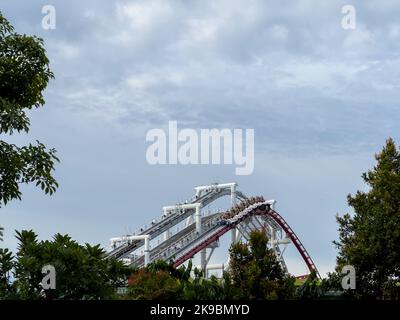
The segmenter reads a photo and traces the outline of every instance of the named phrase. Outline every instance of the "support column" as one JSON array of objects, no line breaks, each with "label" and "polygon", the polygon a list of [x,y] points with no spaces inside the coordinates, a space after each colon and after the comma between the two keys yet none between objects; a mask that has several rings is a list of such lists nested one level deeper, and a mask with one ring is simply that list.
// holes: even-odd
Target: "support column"
[{"label": "support column", "polygon": [[169,239],[170,237],[170,233],[169,229],[167,230],[163,233],[163,240],[165,241]]},{"label": "support column", "polygon": [[196,207],[195,215],[196,231],[196,233],[197,231],[200,235],[202,231],[201,220],[200,204],[197,204]]},{"label": "support column", "polygon": [[[234,185],[231,185],[231,207],[235,206],[236,204],[236,184],[232,184]],[[231,243],[235,243],[237,241],[238,237],[238,232],[235,227],[231,231]]]},{"label": "support column", "polygon": [[[271,236],[271,248],[273,248],[275,252],[275,248],[273,242],[275,241],[276,237],[276,231],[273,227],[272,229]],[[272,200],[270,206],[271,209],[275,211],[276,200]]]},{"label": "support column", "polygon": [[236,184],[233,184],[231,187],[231,206],[234,206],[236,203]]},{"label": "support column", "polygon": [[149,240],[149,236],[146,236],[144,240],[145,241],[144,246],[144,265],[147,266],[150,262],[150,249]]},{"label": "support column", "polygon": [[[201,205],[197,203],[196,208],[195,215],[196,231],[199,235],[202,233],[201,214]],[[200,262],[201,268],[205,276],[206,268],[206,249],[202,249],[200,253]]]},{"label": "support column", "polygon": [[206,259],[206,249],[202,249],[204,250],[201,250],[200,255],[200,261],[201,269],[203,273],[203,275],[206,279],[207,277],[206,271],[207,272],[206,268],[207,264]]},{"label": "support column", "polygon": [[[170,236],[170,232],[169,229],[167,230],[163,233],[163,239],[164,241],[168,240]],[[168,210],[165,208],[163,208],[163,211],[164,215],[163,213],[164,218],[166,218],[168,214]]]}]

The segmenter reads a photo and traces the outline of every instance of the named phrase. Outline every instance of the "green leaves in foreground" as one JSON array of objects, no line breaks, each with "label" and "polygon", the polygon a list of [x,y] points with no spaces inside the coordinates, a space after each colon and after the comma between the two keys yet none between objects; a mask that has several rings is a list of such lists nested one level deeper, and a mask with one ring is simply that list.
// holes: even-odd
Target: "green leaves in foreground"
[{"label": "green leaves in foreground", "polygon": [[[11,135],[16,132],[28,132],[30,123],[25,111],[45,105],[43,93],[53,75],[49,67],[49,63],[42,40],[38,37],[17,34],[12,26],[3,16],[0,11],[0,134],[7,134]],[[0,140],[0,207],[13,199],[21,199],[19,184],[24,183],[34,183],[47,194],[52,194],[58,186],[52,175],[54,170],[54,165],[58,160],[55,149],[48,150],[40,141],[35,145],[30,144],[26,146],[19,147]]]},{"label": "green leaves in foreground", "polygon": [[24,183],[34,183],[38,186],[47,194],[54,194],[58,185],[52,174],[55,162],[59,161],[55,154],[55,149],[47,150],[44,145],[39,142],[35,145],[29,144],[28,146],[20,147],[0,141],[0,205],[8,202],[13,199],[21,199],[21,193],[19,188],[19,184]]},{"label": "green leaves in foreground", "polygon": [[[122,262],[106,258],[105,252],[99,245],[79,244],[67,235],[56,234],[51,241],[38,241],[37,236],[32,230],[17,232],[18,250],[14,257],[7,249],[0,249],[0,299],[72,299],[76,300],[87,299],[109,299],[114,298],[117,288],[124,285],[132,271],[129,267],[125,266]],[[56,273],[56,289],[44,290],[40,284],[43,278],[42,269],[46,265],[53,265]]]}]

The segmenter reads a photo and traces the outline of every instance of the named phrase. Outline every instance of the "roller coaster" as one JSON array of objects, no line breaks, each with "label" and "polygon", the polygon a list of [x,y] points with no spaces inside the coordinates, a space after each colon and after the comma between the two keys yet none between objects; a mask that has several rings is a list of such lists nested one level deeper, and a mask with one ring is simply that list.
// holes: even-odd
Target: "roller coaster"
[{"label": "roller coaster", "polygon": [[[312,259],[298,237],[281,215],[275,211],[275,200],[266,200],[262,197],[246,197],[242,192],[238,191],[236,183],[216,184],[195,187],[195,195],[184,203],[163,207],[163,214],[159,217],[154,219],[147,225],[142,227],[132,234],[111,238],[108,256],[122,260],[126,263],[141,267],[145,266],[153,261],[160,260],[171,262],[177,267],[199,254],[200,258],[200,267],[206,276],[208,270],[217,269],[226,270],[229,266],[229,260],[224,264],[209,264],[215,249],[219,246],[219,240],[224,234],[231,233],[231,243],[239,241],[247,241],[252,230],[262,230],[267,233],[269,240],[269,247],[274,251],[284,270],[288,271],[283,255],[288,244],[292,243],[300,254],[310,272],[314,270],[319,278],[320,276]],[[225,196],[230,196],[230,210],[204,213],[201,209]]]}]

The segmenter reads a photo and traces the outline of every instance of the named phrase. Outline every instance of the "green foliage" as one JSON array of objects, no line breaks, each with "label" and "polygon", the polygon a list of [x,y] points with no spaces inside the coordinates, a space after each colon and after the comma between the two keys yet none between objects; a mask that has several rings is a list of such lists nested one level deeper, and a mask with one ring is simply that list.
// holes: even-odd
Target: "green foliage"
[{"label": "green foliage", "polygon": [[[117,287],[124,285],[132,270],[116,260],[105,258],[105,251],[98,245],[92,246],[87,243],[83,246],[74,241],[67,235],[55,234],[53,241],[38,241],[35,232],[31,231],[16,232],[19,243],[15,259],[7,249],[0,251],[0,298],[28,299],[113,299]],[[43,278],[42,269],[46,265],[51,265],[55,267],[56,273],[56,290],[43,290],[40,284]],[[15,281],[10,282],[10,273],[14,275]]]},{"label": "green foliage", "polygon": [[365,192],[359,191],[354,195],[348,195],[348,203],[354,210],[354,215],[346,214],[336,219],[339,225],[339,241],[334,242],[339,250],[337,261],[337,273],[344,265],[349,264],[354,266],[356,271],[356,288],[355,296],[360,297],[368,297],[380,299],[394,299],[399,297],[400,289],[398,285],[400,277],[400,252],[399,248],[400,240],[400,154],[393,140],[388,138],[385,146],[381,152],[375,156],[377,163],[375,167],[361,176],[370,189]]},{"label": "green foliage", "polygon": [[182,267],[179,273],[172,265],[160,260],[161,261],[156,261],[148,265],[147,267],[136,270],[130,277],[128,281],[128,293],[126,297],[127,299],[142,300],[161,300],[178,299],[181,294],[182,286],[181,281],[185,279],[185,271]]},{"label": "green foliage", "polygon": [[233,244],[230,250],[230,271],[225,273],[222,280],[213,276],[209,279],[205,279],[201,270],[193,269],[194,277],[190,277],[192,269],[192,264],[175,269],[172,265],[162,261],[153,262],[146,267],[135,271],[129,279],[127,299],[146,299],[150,300],[159,299],[210,300],[235,299],[278,299],[293,298],[295,293],[295,279],[285,274],[273,251],[268,248],[268,240],[264,232],[251,232],[249,244],[239,243]]},{"label": "green foliage", "polygon": [[211,300],[234,299],[278,299],[293,298],[295,293],[294,278],[286,275],[272,250],[267,247],[268,240],[264,232],[253,232],[250,236],[249,244],[239,243],[233,244],[230,250],[230,271],[224,274],[223,279],[218,279],[213,276],[209,279],[205,279],[201,270],[193,269],[194,277],[190,277],[192,266],[190,261],[188,266],[175,269],[172,265],[162,261],[153,262],[146,267],[135,271],[129,279],[127,299],[144,299],[149,300],[158,299]]},{"label": "green foliage", "polygon": [[16,33],[10,23],[4,18],[0,11],[0,133],[11,133],[15,130],[28,132],[29,128],[29,120],[24,109],[30,109],[33,107],[39,107],[44,105],[43,91],[54,74],[50,71],[49,62],[43,44],[43,40],[34,36],[21,35]]},{"label": "green foliage", "polygon": [[[0,134],[11,134],[15,132],[28,132],[30,123],[25,111],[43,106],[45,102],[43,96],[43,92],[53,75],[49,67],[49,61],[46,55],[42,40],[34,36],[21,35],[16,33],[10,23],[0,13]],[[24,183],[34,183],[38,186],[47,194],[52,194],[58,186],[52,175],[55,162],[59,161],[55,155],[56,151],[53,149],[47,150],[45,146],[38,141],[35,145],[31,144],[21,147],[0,140],[0,206],[14,199],[21,199],[19,184]]]},{"label": "green foliage", "polygon": [[10,277],[11,277],[12,270],[14,266],[12,253],[7,249],[4,249],[0,248],[0,300],[3,299],[9,299],[14,297],[14,288],[11,283]]},{"label": "green foliage", "polygon": [[328,273],[326,278],[322,279],[321,283],[321,287],[323,291],[323,292],[334,291],[338,292],[343,290],[341,283],[343,277],[344,276],[337,272],[331,272],[333,273]]},{"label": "green foliage", "polygon": [[320,288],[323,294],[323,299],[340,299],[353,300],[357,298],[353,290],[349,289],[347,290],[343,290],[342,285],[342,280],[344,275],[339,272],[332,272],[328,273],[327,277],[323,279],[320,284]]},{"label": "green foliage", "polygon": [[192,269],[192,264],[190,260],[187,267],[183,266],[177,269],[171,264],[161,261],[156,261],[143,268],[139,269],[134,272],[129,279],[128,284],[128,292],[125,299],[148,300],[168,300],[172,299],[177,300],[220,300],[225,298],[224,289],[220,281],[214,277],[207,279],[203,278],[202,272],[198,269],[194,269],[194,278],[190,277]]},{"label": "green foliage", "polygon": [[47,194],[51,194],[55,192],[58,185],[52,175],[52,171],[54,171],[54,162],[58,160],[53,149],[47,151],[44,145],[39,142],[35,145],[29,144],[28,146],[20,147],[0,141],[0,202],[5,204],[13,199],[21,199],[21,193],[19,189],[19,184],[33,182],[43,190]]},{"label": "green foliage", "polygon": [[179,268],[175,268],[172,264],[162,260],[158,260],[151,263],[146,267],[148,271],[152,272],[163,271],[167,272],[173,277],[180,280],[187,281],[190,279],[190,275],[192,268],[192,263],[190,260],[187,267],[183,266]]},{"label": "green foliage", "polygon": [[319,299],[323,294],[323,290],[317,276],[317,274],[315,270],[313,270],[310,274],[307,279],[296,291],[296,296],[300,299],[308,300],[315,299]]},{"label": "green foliage", "polygon": [[194,273],[194,278],[189,281],[185,281],[182,292],[182,299],[187,300],[220,300],[225,299],[225,291],[223,286],[220,280],[218,280],[215,276],[211,276],[210,279],[205,279],[201,270],[195,268]]},{"label": "green foliage", "polygon": [[173,277],[166,271],[159,270],[157,271],[150,271],[143,267],[133,274],[129,279],[128,293],[127,298],[138,300],[161,300],[178,299],[181,285],[179,280]]},{"label": "green foliage", "polygon": [[285,274],[274,252],[267,247],[268,239],[264,231],[253,231],[250,235],[249,246],[243,243],[236,243],[231,246],[230,251],[230,271],[224,275],[225,290],[227,298],[234,299],[278,299],[293,298],[295,288],[294,285],[295,279]]}]

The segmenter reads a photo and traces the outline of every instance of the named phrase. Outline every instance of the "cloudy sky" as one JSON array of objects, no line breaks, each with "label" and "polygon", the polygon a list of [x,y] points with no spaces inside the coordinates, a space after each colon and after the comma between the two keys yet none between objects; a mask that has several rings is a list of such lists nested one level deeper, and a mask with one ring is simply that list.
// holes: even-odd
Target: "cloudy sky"
[{"label": "cloudy sky", "polygon": [[[60,160],[56,173],[60,188],[52,198],[29,186],[23,187],[23,201],[11,203],[0,210],[0,225],[5,226],[5,240],[0,245],[15,248],[14,229],[33,228],[43,240],[58,232],[67,233],[81,242],[108,244],[108,238],[129,232],[160,214],[162,206],[185,200],[192,195],[194,186],[216,182],[238,181],[241,190],[248,195],[261,195],[278,200],[277,208],[296,232],[323,274],[334,268],[336,251],[331,242],[337,237],[336,213],[347,212],[346,195],[364,187],[360,175],[374,164],[373,156],[390,136],[399,141],[400,29],[400,4],[395,0],[345,1],[288,0],[284,2],[260,0],[178,1],[147,0],[129,1],[46,1],[0,0],[0,9],[20,33],[33,34],[43,37],[55,78],[46,89],[46,107],[30,112],[32,126],[29,135],[1,138],[21,144],[37,139],[57,149]],[[255,128],[255,170],[250,176],[235,176],[234,165],[151,166],[146,161],[146,132],[153,128],[165,128],[170,120],[176,120],[181,128]],[[43,30],[41,8],[48,3],[57,9],[56,30]],[[354,4],[357,15],[356,30],[342,29],[342,6],[346,4]],[[306,270],[296,251],[288,248],[287,257],[290,272],[301,273]]]}]

